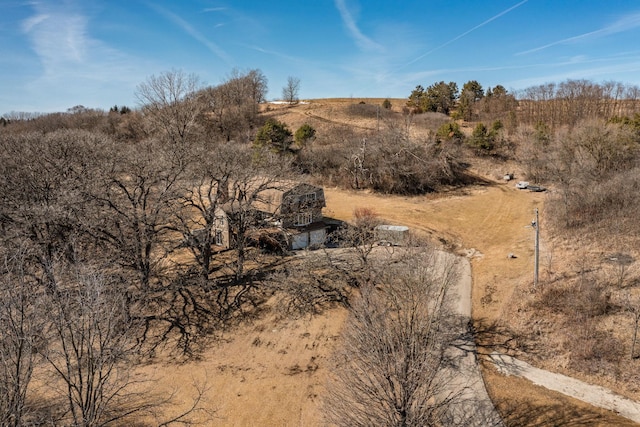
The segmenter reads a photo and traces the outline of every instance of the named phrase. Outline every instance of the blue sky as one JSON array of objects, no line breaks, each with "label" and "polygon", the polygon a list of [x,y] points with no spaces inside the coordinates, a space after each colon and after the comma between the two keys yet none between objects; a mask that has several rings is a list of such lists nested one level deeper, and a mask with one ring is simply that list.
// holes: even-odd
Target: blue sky
[{"label": "blue sky", "polygon": [[115,104],[136,107],[135,87],[152,75],[174,70],[196,74],[204,85],[218,85],[235,67],[241,71],[260,68],[269,81],[268,99],[279,99],[288,76],[300,78],[300,98],[351,97],[406,97],[417,84],[426,86],[442,80],[457,82],[460,86],[468,80],[478,80],[485,88],[500,84],[513,91],[534,85],[571,79],[588,79],[598,82],[617,81],[640,86],[640,0],[350,0],[186,0],[180,1],[108,0],[0,0],[0,115],[13,111],[43,112],[62,111],[76,105],[105,109]]}]

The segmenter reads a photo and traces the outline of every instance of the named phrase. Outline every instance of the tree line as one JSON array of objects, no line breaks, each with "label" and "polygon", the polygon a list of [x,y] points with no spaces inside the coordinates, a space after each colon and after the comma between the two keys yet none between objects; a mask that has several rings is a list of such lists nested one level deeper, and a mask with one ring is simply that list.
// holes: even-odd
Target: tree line
[{"label": "tree line", "polygon": [[[604,227],[617,235],[637,231],[631,218],[637,204],[633,189],[636,181],[640,142],[640,90],[639,86],[613,82],[596,83],[586,80],[569,80],[535,86],[510,94],[500,85],[485,91],[477,81],[466,82],[460,93],[455,82],[439,82],[427,87],[418,86],[410,95],[407,106],[413,112],[440,112],[449,114],[451,121],[441,124],[434,137],[441,142],[462,144],[474,149],[475,154],[492,155],[496,158],[516,160],[523,167],[527,179],[536,182],[555,184],[561,197],[552,198],[553,220],[562,229],[578,229],[595,226]],[[464,121],[472,125],[469,132],[463,132]],[[493,103],[498,99],[502,101],[498,104]]]},{"label": "tree line", "polygon": [[410,112],[421,113],[428,111],[448,114],[454,119],[462,119],[466,121],[485,120],[506,120],[510,116],[520,124],[529,124],[544,123],[550,126],[574,125],[583,120],[590,119],[608,119],[615,116],[632,115],[640,99],[640,90],[639,86],[610,81],[598,83],[582,79],[533,86],[510,93],[504,86],[498,85],[484,89],[478,81],[470,80],[459,90],[457,83],[440,81],[425,88],[419,84],[410,94],[406,105]]}]

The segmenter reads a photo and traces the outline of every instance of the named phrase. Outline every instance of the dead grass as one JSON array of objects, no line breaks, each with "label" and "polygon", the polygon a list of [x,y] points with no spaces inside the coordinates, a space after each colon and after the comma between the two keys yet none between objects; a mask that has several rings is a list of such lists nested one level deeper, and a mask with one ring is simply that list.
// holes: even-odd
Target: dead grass
[{"label": "dead grass", "polygon": [[327,370],[327,357],[332,353],[346,315],[346,309],[328,310],[324,316],[293,320],[284,320],[276,313],[272,312],[252,324],[243,326],[222,337],[219,343],[202,354],[199,360],[186,363],[177,363],[168,358],[161,362],[139,368],[136,373],[146,378],[154,378],[154,391],[165,396],[175,393],[179,398],[174,407],[167,410],[168,415],[185,409],[197,394],[194,384],[206,384],[209,388],[201,403],[201,407],[216,412],[213,418],[196,414],[195,421],[209,425],[232,426],[288,426],[317,425],[321,417],[321,401]]},{"label": "dead grass", "polygon": [[[497,181],[491,185],[455,191],[446,195],[407,198],[341,191],[333,189],[326,191],[328,214],[341,219],[350,219],[354,208],[369,207],[388,222],[408,225],[415,231],[429,236],[451,250],[471,257],[473,269],[473,318],[481,325],[500,325],[500,339],[510,339],[508,347],[513,350],[530,351],[528,358],[545,368],[575,376],[589,382],[598,383],[628,396],[637,398],[633,368],[629,367],[625,385],[622,376],[607,370],[616,361],[604,356],[595,364],[591,374],[579,372],[569,363],[568,353],[582,349],[582,359],[598,354],[603,355],[621,342],[614,331],[629,322],[624,315],[612,309],[610,297],[601,285],[577,287],[569,283],[562,297],[567,304],[553,299],[553,290],[548,296],[557,309],[569,310],[574,315],[587,306],[594,321],[582,324],[582,328],[567,329],[572,333],[561,337],[563,320],[549,309],[533,311],[532,307],[543,291],[533,289],[533,230],[530,226],[534,207],[540,207],[542,224],[545,219],[544,202],[546,195],[517,190],[511,185]],[[502,413],[510,420],[515,419],[511,411],[523,405],[522,396],[537,396],[551,402],[556,394],[540,389],[525,381],[488,373],[486,379],[493,399],[504,403],[509,410]],[[543,242],[550,242],[541,246],[541,276],[545,284],[550,280],[562,281],[577,274],[575,262],[575,242],[569,248],[561,247],[543,233]],[[549,417],[557,424],[561,418],[566,423],[582,420],[588,425],[617,425],[619,420],[604,411],[592,411],[588,405],[578,404],[573,399],[565,399],[562,406],[548,405]],[[618,325],[610,324],[603,329],[594,323],[607,313],[616,314]],[[512,425],[554,425],[546,424],[524,423],[518,418]],[[500,171],[488,169],[488,176],[494,176]],[[533,399],[531,408],[539,408]],[[602,257],[598,250],[593,254]]]}]

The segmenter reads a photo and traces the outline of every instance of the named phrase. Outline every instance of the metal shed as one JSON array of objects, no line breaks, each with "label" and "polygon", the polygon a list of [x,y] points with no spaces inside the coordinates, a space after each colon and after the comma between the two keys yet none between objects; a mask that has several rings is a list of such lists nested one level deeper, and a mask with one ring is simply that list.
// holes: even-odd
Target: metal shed
[{"label": "metal shed", "polygon": [[407,226],[393,225],[389,225],[383,224],[375,227],[375,237],[376,241],[380,244],[388,244],[396,246],[404,245],[407,243],[409,236],[409,229]]}]

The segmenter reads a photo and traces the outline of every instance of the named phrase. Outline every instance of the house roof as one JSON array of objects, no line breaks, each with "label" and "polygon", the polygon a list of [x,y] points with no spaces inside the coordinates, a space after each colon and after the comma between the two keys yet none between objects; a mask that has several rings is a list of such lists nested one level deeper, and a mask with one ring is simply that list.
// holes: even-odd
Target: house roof
[{"label": "house roof", "polygon": [[[256,197],[251,206],[258,211],[274,214],[278,213],[286,196],[300,194],[300,195],[312,192],[322,191],[322,187],[315,186],[307,183],[290,180],[284,180],[270,181],[266,180],[258,180],[248,184],[241,190],[245,192],[247,197]],[[239,208],[236,202],[238,194],[231,194],[238,189],[231,185],[229,191],[231,200],[221,207],[227,212],[231,212]],[[262,186],[265,189],[259,190]],[[259,192],[253,195],[257,191]]]},{"label": "house roof", "polygon": [[307,183],[292,181],[278,181],[269,186],[269,188],[259,192],[257,199],[253,204],[256,209],[260,211],[274,214],[280,210],[284,199],[287,195],[305,194],[323,189],[321,188]]}]

